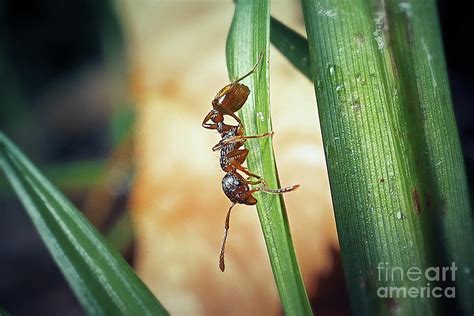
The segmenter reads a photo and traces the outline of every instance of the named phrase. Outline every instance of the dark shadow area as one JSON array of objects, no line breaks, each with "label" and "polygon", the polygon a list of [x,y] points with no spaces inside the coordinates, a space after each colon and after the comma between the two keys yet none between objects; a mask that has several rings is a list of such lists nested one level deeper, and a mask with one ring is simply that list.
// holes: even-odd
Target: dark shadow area
[{"label": "dark shadow area", "polygon": [[474,68],[474,61],[471,56],[474,56],[474,45],[472,41],[468,40],[471,36],[470,27],[474,17],[473,13],[468,2],[455,2],[444,0],[438,2],[438,9],[448,70],[455,113],[462,146],[468,181],[472,206],[473,196],[474,162],[474,107],[472,106],[474,101],[474,82],[473,78]]},{"label": "dark shadow area", "polygon": [[330,273],[322,276],[317,282],[317,289],[315,294],[309,298],[314,315],[327,316],[338,316],[351,315],[350,307],[350,303],[343,270],[342,263],[339,251],[332,248],[330,251],[333,259],[333,264]]}]

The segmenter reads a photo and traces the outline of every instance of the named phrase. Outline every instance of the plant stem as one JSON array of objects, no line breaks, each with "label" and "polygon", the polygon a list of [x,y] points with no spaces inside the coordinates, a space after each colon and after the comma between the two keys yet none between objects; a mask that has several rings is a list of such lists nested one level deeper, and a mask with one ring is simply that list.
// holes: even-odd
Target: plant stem
[{"label": "plant stem", "polygon": [[[251,93],[246,103],[239,114],[244,124],[246,135],[258,135],[272,130],[269,101],[269,81],[268,68],[270,19],[268,2],[264,0],[244,0],[237,1],[234,16],[227,40],[227,60],[230,79],[234,80],[251,69],[257,61],[259,54],[263,53],[263,59],[254,73],[242,82],[250,88]],[[263,193],[257,193],[257,208],[274,276],[284,310],[287,315],[311,315],[311,310],[305,290],[296,257],[290,231],[287,215],[282,196]],[[250,152],[248,158],[248,166],[251,171],[264,177],[271,189],[280,187],[276,167],[271,138],[257,140],[249,141],[245,144]]]},{"label": "plant stem", "polygon": [[[302,0],[308,38],[312,75],[314,79],[342,256],[354,313],[358,315],[391,314],[395,311],[401,314],[431,314],[439,312],[439,300],[420,298],[381,297],[377,290],[384,287],[411,288],[427,287],[425,278],[414,281],[403,278],[386,278],[379,272],[399,266],[405,273],[413,266],[423,271],[429,268],[454,263],[460,271],[472,271],[474,242],[465,174],[450,96],[434,1],[367,1],[363,0],[319,1]],[[473,292],[473,284],[468,277],[458,278],[457,282],[461,303],[467,315],[473,312],[473,304],[469,297]],[[432,286],[448,286],[435,282]]]}]

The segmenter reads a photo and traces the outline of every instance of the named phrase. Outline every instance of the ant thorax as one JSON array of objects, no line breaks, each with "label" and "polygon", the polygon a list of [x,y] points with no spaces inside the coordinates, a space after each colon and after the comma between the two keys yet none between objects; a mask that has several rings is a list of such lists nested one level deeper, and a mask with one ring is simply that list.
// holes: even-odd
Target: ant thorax
[{"label": "ant thorax", "polygon": [[221,135],[224,134],[224,125],[226,125],[222,122],[218,122],[217,125],[217,130]]},{"label": "ant thorax", "polygon": [[233,136],[237,136],[238,134],[238,132],[239,126],[229,125],[225,124],[223,121],[217,123],[217,131],[221,134],[222,140],[229,138]]},{"label": "ant thorax", "polygon": [[225,140],[235,136],[237,136],[238,132],[238,126],[233,126],[227,125],[228,129],[225,131],[223,130],[221,134],[222,138],[222,140]]},{"label": "ant thorax", "polygon": [[[221,167],[224,171],[228,171],[235,170],[235,169],[236,168],[231,166],[231,160],[235,160],[235,157],[228,157],[228,155],[243,144],[243,142],[238,142],[234,143],[231,143],[223,145],[220,152],[220,163]],[[222,139],[222,140],[226,140],[238,135],[238,126],[226,126],[231,128],[226,131],[226,132],[221,133]]]}]

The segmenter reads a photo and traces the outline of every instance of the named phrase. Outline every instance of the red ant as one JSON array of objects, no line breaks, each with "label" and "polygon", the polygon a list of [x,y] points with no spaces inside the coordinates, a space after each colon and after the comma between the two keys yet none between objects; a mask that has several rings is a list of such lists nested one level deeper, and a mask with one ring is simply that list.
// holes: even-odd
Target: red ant
[{"label": "red ant", "polygon": [[[278,189],[269,189],[265,181],[259,176],[252,173],[242,165],[246,159],[249,151],[246,148],[240,149],[248,139],[262,138],[272,136],[274,132],[268,132],[261,135],[249,136],[244,136],[244,131],[242,122],[234,113],[240,110],[246,101],[250,92],[249,88],[238,82],[251,75],[255,71],[264,55],[260,54],[259,59],[253,68],[246,74],[238,79],[227,85],[218,92],[212,103],[213,109],[207,114],[202,123],[203,127],[209,129],[215,129],[221,134],[221,139],[212,149],[215,151],[220,150],[220,163],[222,170],[227,172],[222,181],[222,187],[225,194],[232,203],[227,213],[225,224],[225,230],[219,260],[219,266],[222,272],[225,270],[224,254],[225,254],[225,245],[228,234],[231,210],[237,204],[254,205],[258,202],[252,194],[259,191],[275,194],[279,194],[289,192],[297,189],[300,185],[295,185]],[[237,122],[237,126],[224,124],[224,115],[232,116]],[[249,178],[245,179],[236,171],[238,170],[246,174]],[[262,185],[254,189],[250,189],[249,185],[258,185]],[[256,180],[249,180],[252,178]]]}]

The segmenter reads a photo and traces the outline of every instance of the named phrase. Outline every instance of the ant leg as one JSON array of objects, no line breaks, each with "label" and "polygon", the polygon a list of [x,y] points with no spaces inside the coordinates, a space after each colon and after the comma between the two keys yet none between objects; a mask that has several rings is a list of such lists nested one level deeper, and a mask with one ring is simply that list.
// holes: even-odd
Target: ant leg
[{"label": "ant leg", "polygon": [[230,225],[229,226],[231,212],[232,208],[236,205],[235,201],[230,207],[227,213],[225,223],[225,227],[224,236],[221,248],[219,259],[219,266],[221,271],[224,272],[225,268],[225,257],[224,259],[225,253],[225,248],[226,240],[227,238]]},{"label": "ant leg", "polygon": [[209,129],[217,129],[217,124],[213,124],[207,123],[211,118],[214,113],[213,114],[213,110],[211,110],[206,116],[203,121],[202,124],[203,127]]},{"label": "ant leg", "polygon": [[[261,178],[260,178],[257,180],[251,180],[248,178],[247,177],[246,182],[247,184],[252,185],[262,184],[266,182]],[[253,193],[261,190],[258,188],[254,190],[251,190],[252,192]]]},{"label": "ant leg", "polygon": [[221,141],[223,145],[225,145],[231,143],[240,142],[249,139],[255,139],[268,137],[273,136],[274,132],[272,131],[273,132],[269,132],[259,135],[254,135],[248,136],[240,135],[229,138]]},{"label": "ant leg", "polygon": [[265,181],[262,181],[262,186],[254,189],[250,191],[258,192],[256,191],[261,191],[272,194],[280,194],[290,192],[295,190],[299,188],[301,186],[298,184],[289,186],[277,189],[269,189]]},{"label": "ant leg", "polygon": [[261,177],[257,175],[252,173],[246,168],[241,165],[241,164],[234,160],[231,161],[232,166],[233,166],[238,170],[242,171],[244,173],[248,176],[252,178],[261,179]]},{"label": "ant leg", "polygon": [[235,150],[231,152],[227,155],[227,158],[235,158],[229,160],[231,165],[235,168],[241,171],[247,175],[247,176],[258,179],[261,179],[261,177],[255,174],[251,173],[248,169],[241,165],[245,160],[248,154],[248,149],[238,149],[240,150]]},{"label": "ant leg", "polygon": [[243,149],[237,149],[227,154],[227,158],[235,158],[236,161],[241,164],[242,163],[245,161],[249,152],[249,150],[245,148]]},{"label": "ant leg", "polygon": [[231,83],[237,83],[249,76],[255,71],[261,61],[262,61],[263,57],[263,52],[260,52],[259,55],[257,62],[254,66],[248,73],[236,80]]},{"label": "ant leg", "polygon": [[216,151],[222,148],[222,146],[232,143],[243,142],[247,140],[248,139],[252,139],[263,138],[272,136],[275,132],[269,132],[259,135],[246,136],[240,135],[231,137],[227,139],[219,141],[219,143],[215,145],[211,150]]},{"label": "ant leg", "polygon": [[255,185],[260,184],[263,186],[259,187],[258,187],[247,192],[250,194],[261,191],[272,194],[280,194],[290,192],[295,190],[299,188],[301,186],[298,184],[289,186],[277,189],[272,189],[268,188],[266,181],[262,178],[259,178],[259,179],[255,181],[251,181],[248,179],[246,179],[246,183],[251,185]]}]

